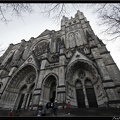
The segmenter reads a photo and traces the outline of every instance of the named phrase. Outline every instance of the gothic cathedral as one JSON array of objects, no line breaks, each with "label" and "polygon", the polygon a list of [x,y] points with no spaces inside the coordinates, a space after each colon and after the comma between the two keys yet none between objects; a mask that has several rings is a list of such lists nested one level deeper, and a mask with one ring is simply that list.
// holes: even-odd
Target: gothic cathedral
[{"label": "gothic cathedral", "polygon": [[71,17],[70,19],[64,16],[61,21],[61,29],[58,31],[53,30],[51,31],[47,29],[36,38],[31,37],[29,41],[21,40],[21,42],[17,44],[10,44],[8,48],[5,52],[0,58],[0,108],[5,109],[14,109],[16,110],[21,109],[28,110],[32,108],[36,109],[39,104],[46,105],[47,102],[57,100],[60,109],[62,104],[67,104],[69,100],[72,107],[79,108],[102,107],[120,107],[120,72],[116,64],[112,58],[104,43],[94,33],[89,23],[81,11],[77,11],[74,18]]}]

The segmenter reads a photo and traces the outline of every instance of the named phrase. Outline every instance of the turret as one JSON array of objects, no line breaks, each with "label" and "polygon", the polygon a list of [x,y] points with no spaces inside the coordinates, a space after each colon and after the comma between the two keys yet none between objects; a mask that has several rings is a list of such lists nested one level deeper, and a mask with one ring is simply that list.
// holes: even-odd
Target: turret
[{"label": "turret", "polygon": [[[77,18],[81,19],[85,18],[84,14],[78,10],[76,14],[75,13],[75,18],[79,17]],[[87,21],[87,20],[86,19],[86,21]]]},{"label": "turret", "polygon": [[68,18],[68,17],[63,16],[62,20],[61,21],[61,26],[64,26],[66,21],[70,20]]}]

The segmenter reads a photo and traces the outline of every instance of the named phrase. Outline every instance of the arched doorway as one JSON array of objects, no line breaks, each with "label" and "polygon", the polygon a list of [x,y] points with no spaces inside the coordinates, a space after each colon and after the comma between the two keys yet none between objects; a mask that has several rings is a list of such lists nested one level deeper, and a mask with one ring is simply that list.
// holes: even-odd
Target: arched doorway
[{"label": "arched doorway", "polygon": [[28,92],[26,105],[26,109],[30,109],[28,108],[31,107],[32,102],[32,98],[35,85],[35,83],[33,83],[30,87]]},{"label": "arched doorway", "polygon": [[54,102],[56,95],[56,82],[54,80],[51,84],[50,91],[50,101],[53,102]]},{"label": "arched doorway", "polygon": [[[95,92],[92,85],[93,85],[93,83],[96,90],[96,87],[95,87],[97,83],[98,83],[97,78],[98,73],[95,67],[95,65],[88,61],[84,60],[77,60],[75,61],[68,66],[66,73],[66,82],[68,93],[67,93],[69,96],[69,88],[71,88],[76,91],[76,96],[72,96],[75,98],[75,101],[73,100],[71,94],[69,98],[71,102],[71,107],[72,105],[80,108],[89,107],[97,107],[98,105],[97,106],[97,101],[96,97]],[[88,83],[85,84],[85,80],[88,78],[90,78],[92,81],[91,86],[88,87]],[[95,103],[92,103],[92,101],[93,99]]]},{"label": "arched doorway", "polygon": [[27,89],[27,85],[23,85],[23,86],[20,90],[19,94],[18,95],[17,101],[16,101],[18,105],[17,109],[19,110],[22,109],[29,109],[30,105],[31,107],[32,100],[33,92],[35,85],[35,83],[34,83],[28,88]]},{"label": "arched doorway", "polygon": [[24,99],[27,87],[25,84],[21,89],[18,97],[19,97],[18,100],[18,104],[19,102],[18,107],[17,109],[20,110],[23,104]]},{"label": "arched doorway", "polygon": [[77,79],[76,86],[76,94],[77,100],[78,108],[85,108],[85,98],[83,90],[82,83],[78,80]]},{"label": "arched doorway", "polygon": [[43,85],[43,93],[42,98],[44,102],[47,101],[45,102],[51,101],[51,102],[55,101],[55,100],[57,96],[56,95],[57,91],[56,93],[57,83],[57,81],[55,76],[53,75],[48,76],[45,80],[45,81]]},{"label": "arched doorway", "polygon": [[[2,102],[3,100],[6,105],[7,101],[9,101],[9,103],[10,107],[16,110],[19,109],[27,109],[29,105],[28,103],[30,103],[29,100],[30,99],[32,99],[33,89],[35,85],[35,80],[37,76],[37,73],[35,68],[31,65],[28,65],[24,67],[17,72],[13,77],[7,87],[2,97]],[[31,93],[31,98],[30,96]]]},{"label": "arched doorway", "polygon": [[85,86],[87,98],[88,99],[89,107],[98,107],[98,106],[95,93],[92,83],[88,78],[85,82]]}]

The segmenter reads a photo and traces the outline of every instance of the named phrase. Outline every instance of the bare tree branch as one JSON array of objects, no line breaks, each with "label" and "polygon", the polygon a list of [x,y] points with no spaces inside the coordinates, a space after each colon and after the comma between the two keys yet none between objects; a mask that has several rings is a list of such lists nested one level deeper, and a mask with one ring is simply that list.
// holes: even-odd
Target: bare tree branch
[{"label": "bare tree branch", "polygon": [[94,12],[98,14],[99,21],[98,26],[99,24],[102,28],[103,25],[104,29],[102,30],[102,34],[103,33],[112,37],[112,38],[109,39],[111,40],[115,40],[120,37],[120,31],[119,33],[120,29],[120,3],[112,4],[114,3],[105,3],[101,4],[93,4],[93,6],[91,5],[95,9]]},{"label": "bare tree branch", "polygon": [[80,7],[81,4],[77,4],[73,3],[73,4],[59,3],[53,3],[49,4],[45,4],[39,5],[40,9],[41,12],[39,13],[44,13],[42,14],[47,16],[45,17],[49,17],[52,18],[53,21],[57,23],[59,23],[63,15],[69,15],[70,9],[69,8],[70,6],[75,9],[78,7]]},{"label": "bare tree branch", "polygon": [[32,4],[24,3],[0,3],[0,17],[1,21],[6,23],[6,24],[11,21],[10,17],[13,16],[22,17],[22,14],[26,12],[31,13],[33,12]]},{"label": "bare tree branch", "polygon": [[[53,21],[57,23],[59,23],[63,15],[69,14],[70,10],[69,8],[70,6],[76,10],[76,8],[78,8],[86,6],[86,5],[93,8],[94,10],[93,12],[98,15],[98,19],[100,20],[98,24],[98,25],[103,26],[104,29],[103,29],[102,33],[109,35],[114,38],[111,39],[115,39],[120,37],[119,33],[120,29],[120,3],[111,3],[93,4],[78,4],[74,3],[70,4],[62,3],[49,3],[47,4],[35,4],[36,5],[38,5],[40,9],[40,13],[41,13],[47,17],[52,18]],[[25,12],[32,13],[34,9],[35,8],[34,4],[30,4],[26,3],[0,3],[0,19],[1,21],[6,23],[7,24],[11,19],[12,21],[12,17],[22,17],[22,16]]]}]

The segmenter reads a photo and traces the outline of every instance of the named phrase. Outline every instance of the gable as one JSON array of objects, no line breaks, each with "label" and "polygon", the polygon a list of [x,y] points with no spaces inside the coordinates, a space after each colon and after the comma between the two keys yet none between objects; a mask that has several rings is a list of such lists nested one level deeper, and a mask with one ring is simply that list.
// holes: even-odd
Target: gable
[{"label": "gable", "polygon": [[93,63],[93,61],[88,58],[77,50],[76,50],[72,57],[71,58],[71,59],[68,64],[69,65],[73,62],[77,60],[84,60],[89,61]]},{"label": "gable", "polygon": [[21,66],[20,68],[28,64],[30,64],[34,65],[37,69],[38,71],[39,69],[39,65],[33,54],[31,54]]},{"label": "gable", "polygon": [[44,36],[51,33],[51,31],[47,29],[36,38],[43,36]]}]

